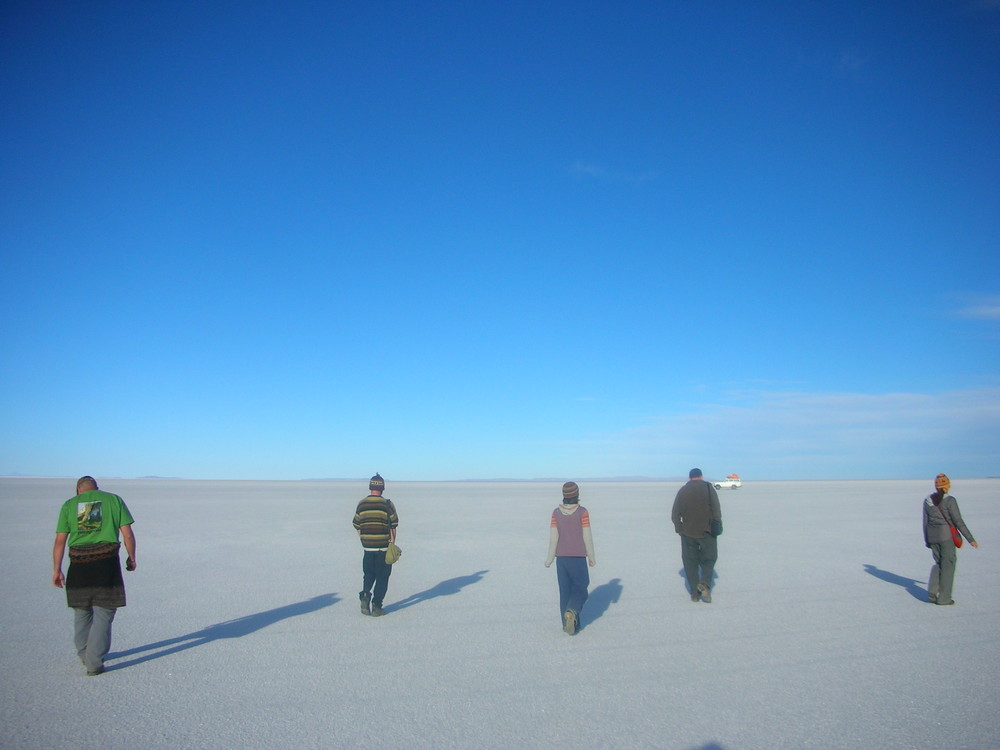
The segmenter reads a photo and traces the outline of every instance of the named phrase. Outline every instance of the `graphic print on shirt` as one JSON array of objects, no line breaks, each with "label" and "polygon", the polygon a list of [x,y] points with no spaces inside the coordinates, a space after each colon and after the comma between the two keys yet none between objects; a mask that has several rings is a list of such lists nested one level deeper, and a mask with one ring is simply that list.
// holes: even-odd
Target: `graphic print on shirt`
[{"label": "graphic print on shirt", "polygon": [[102,527],[102,505],[101,501],[95,501],[91,502],[84,502],[78,503],[77,520],[78,531],[82,532],[99,531]]}]

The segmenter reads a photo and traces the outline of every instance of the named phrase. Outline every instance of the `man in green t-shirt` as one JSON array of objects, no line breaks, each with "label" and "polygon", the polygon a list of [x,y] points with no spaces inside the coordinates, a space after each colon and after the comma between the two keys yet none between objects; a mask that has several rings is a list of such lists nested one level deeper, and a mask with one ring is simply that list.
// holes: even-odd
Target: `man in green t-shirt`
[{"label": "man in green t-shirt", "polygon": [[[84,476],[77,481],[77,495],[64,503],[59,514],[53,550],[53,585],[66,590],[68,606],[74,609],[75,625],[75,643],[78,655],[90,676],[100,675],[104,670],[104,661],[111,645],[111,626],[118,607],[126,606],[125,593],[119,557],[119,532],[127,552],[126,570],[136,570],[136,542],[131,528],[133,518],[121,497],[99,490],[94,477]],[[62,571],[62,561],[68,543],[70,564],[66,577]]]}]

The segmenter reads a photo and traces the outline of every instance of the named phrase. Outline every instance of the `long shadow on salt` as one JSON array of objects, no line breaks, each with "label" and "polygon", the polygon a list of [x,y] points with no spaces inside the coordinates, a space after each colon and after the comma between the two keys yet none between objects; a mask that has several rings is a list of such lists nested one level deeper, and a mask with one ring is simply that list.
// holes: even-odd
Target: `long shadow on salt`
[{"label": "long shadow on salt", "polygon": [[473,574],[445,580],[426,590],[409,596],[401,601],[385,606],[383,611],[387,614],[439,597],[457,594],[465,587],[479,582],[489,570],[482,570]]},{"label": "long shadow on salt", "polygon": [[925,586],[925,582],[914,579],[901,576],[881,569],[871,564],[864,564],[865,572],[879,579],[889,583],[897,585],[903,588],[915,598],[926,603],[928,595],[928,592]]},{"label": "long shadow on salt", "polygon": [[221,639],[230,639],[242,637],[284,620],[317,611],[332,605],[340,600],[334,592],[314,597],[304,601],[256,613],[239,618],[208,626],[198,631],[123,651],[109,654],[108,660],[122,659],[147,652],[152,652],[127,661],[106,666],[108,671],[122,669],[155,659],[174,654]]},{"label": "long shadow on salt", "polygon": [[587,601],[580,614],[579,628],[582,630],[605,614],[613,603],[617,603],[620,599],[623,589],[620,578],[616,578],[593,589],[589,594]]}]

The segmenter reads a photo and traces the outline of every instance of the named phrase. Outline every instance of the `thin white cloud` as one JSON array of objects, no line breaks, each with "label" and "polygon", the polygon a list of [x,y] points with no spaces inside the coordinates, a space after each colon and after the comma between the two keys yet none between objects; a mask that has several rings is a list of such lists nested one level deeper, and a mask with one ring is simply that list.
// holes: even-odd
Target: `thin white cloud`
[{"label": "thin white cloud", "polygon": [[599,166],[581,161],[577,161],[572,166],[570,170],[572,175],[579,177],[585,177],[598,178],[606,175],[605,170]]},{"label": "thin white cloud", "polygon": [[1000,387],[940,394],[901,393],[879,394],[780,392],[745,392],[734,402],[693,405],[683,413],[650,419],[646,424],[603,439],[590,448],[626,463],[629,473],[673,475],[697,465],[716,476],[733,471],[762,478],[793,479],[822,478],[884,478],[921,476],[929,471],[950,471],[963,476],[1000,475]]},{"label": "thin white cloud", "polygon": [[842,52],[835,66],[835,72],[841,75],[845,75],[857,73],[865,67],[868,62],[868,58],[855,50],[852,49]]},{"label": "thin white cloud", "polygon": [[986,299],[961,309],[959,315],[967,318],[985,320],[1000,320],[1000,296]]},{"label": "thin white cloud", "polygon": [[653,181],[659,179],[659,173],[654,171],[636,173],[625,171],[611,171],[599,165],[582,161],[577,161],[570,167],[570,173],[577,178],[605,179],[617,182],[638,183]]}]

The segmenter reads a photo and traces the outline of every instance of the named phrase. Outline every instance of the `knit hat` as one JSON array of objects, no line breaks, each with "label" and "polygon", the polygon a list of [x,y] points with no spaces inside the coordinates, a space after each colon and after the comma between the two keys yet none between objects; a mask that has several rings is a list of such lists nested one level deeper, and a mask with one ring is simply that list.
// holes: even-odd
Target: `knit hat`
[{"label": "knit hat", "polygon": [[939,473],[935,479],[935,488],[943,492],[947,492],[950,488],[950,479],[943,473]]},{"label": "knit hat", "polygon": [[693,479],[695,478],[702,477],[703,475],[702,471],[698,468],[694,468],[689,471],[689,479]]},{"label": "knit hat", "polygon": [[385,488],[385,483],[384,479],[380,476],[377,472],[370,480],[369,485],[369,491],[383,491]]},{"label": "knit hat", "polygon": [[565,501],[579,500],[579,487],[575,482],[569,481],[563,484],[562,491],[563,497]]}]

